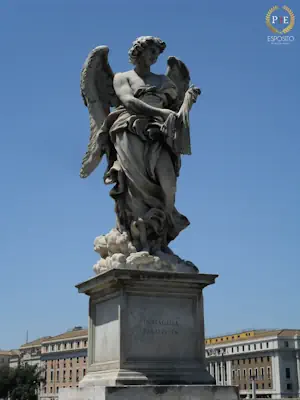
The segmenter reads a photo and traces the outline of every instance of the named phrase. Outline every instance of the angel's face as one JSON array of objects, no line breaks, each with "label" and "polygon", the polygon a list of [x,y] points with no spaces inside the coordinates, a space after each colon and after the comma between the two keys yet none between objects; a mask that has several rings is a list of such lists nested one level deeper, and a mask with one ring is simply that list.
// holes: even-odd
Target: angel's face
[{"label": "angel's face", "polygon": [[143,52],[140,57],[140,62],[141,60],[144,64],[144,65],[149,67],[150,66],[156,63],[157,60],[160,53],[161,52],[159,47],[155,45],[149,45]]}]

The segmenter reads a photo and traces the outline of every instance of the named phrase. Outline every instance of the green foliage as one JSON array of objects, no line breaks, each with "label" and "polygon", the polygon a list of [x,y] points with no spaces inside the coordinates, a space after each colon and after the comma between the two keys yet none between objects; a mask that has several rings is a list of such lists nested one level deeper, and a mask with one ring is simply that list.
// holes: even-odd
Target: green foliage
[{"label": "green foliage", "polygon": [[45,380],[42,376],[41,370],[37,366],[25,365],[20,365],[16,368],[2,367],[0,370],[0,397],[5,399],[9,397],[12,400],[37,400],[38,396],[37,395],[40,384]]}]

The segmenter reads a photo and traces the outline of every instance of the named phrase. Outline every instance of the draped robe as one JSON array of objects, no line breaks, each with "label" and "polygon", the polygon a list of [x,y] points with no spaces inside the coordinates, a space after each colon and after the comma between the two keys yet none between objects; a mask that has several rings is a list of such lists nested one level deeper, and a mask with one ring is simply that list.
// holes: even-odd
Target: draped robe
[{"label": "draped robe", "polygon": [[[116,201],[117,227],[120,232],[126,232],[132,237],[141,234],[142,224],[150,252],[167,249],[168,243],[175,238],[189,223],[188,219],[177,211],[175,204],[176,180],[179,174],[180,166],[180,154],[175,153],[167,144],[165,135],[161,130],[164,120],[160,117],[149,117],[132,113],[123,106],[120,106],[107,117],[101,129],[99,137],[106,133],[109,138],[109,145],[106,150],[108,165],[104,178],[105,184],[116,183],[109,195]],[[134,93],[135,97],[155,107],[164,108],[170,108],[177,98],[177,89],[173,82],[168,78],[164,76],[159,86],[142,86]],[[140,250],[146,247],[144,242],[136,237],[135,245]]]}]

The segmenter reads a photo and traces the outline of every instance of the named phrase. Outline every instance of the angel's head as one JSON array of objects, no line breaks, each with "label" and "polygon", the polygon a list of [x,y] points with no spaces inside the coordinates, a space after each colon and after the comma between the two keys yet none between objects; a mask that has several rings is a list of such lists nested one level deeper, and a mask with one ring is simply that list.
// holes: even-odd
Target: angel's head
[{"label": "angel's head", "polygon": [[166,47],[166,43],[161,40],[160,38],[151,36],[141,36],[134,41],[133,44],[128,53],[130,62],[135,65],[143,60],[143,63],[149,66],[153,64],[157,61],[158,56],[163,52]]}]

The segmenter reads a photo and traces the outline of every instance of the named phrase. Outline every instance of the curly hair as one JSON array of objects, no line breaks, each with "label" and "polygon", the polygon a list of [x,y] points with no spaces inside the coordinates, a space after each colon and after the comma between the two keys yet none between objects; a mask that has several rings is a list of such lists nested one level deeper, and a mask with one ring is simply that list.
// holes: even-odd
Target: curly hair
[{"label": "curly hair", "polygon": [[166,47],[166,43],[161,40],[160,38],[151,36],[141,36],[136,39],[133,43],[131,48],[130,48],[128,52],[130,64],[131,63],[135,65],[140,56],[145,49],[150,45],[156,45],[160,50],[160,54],[164,51]]}]

